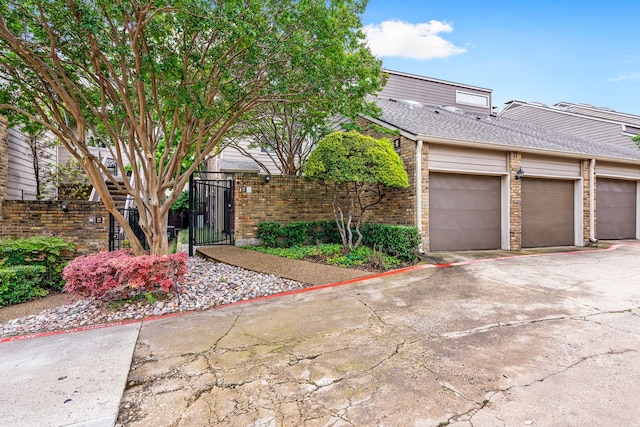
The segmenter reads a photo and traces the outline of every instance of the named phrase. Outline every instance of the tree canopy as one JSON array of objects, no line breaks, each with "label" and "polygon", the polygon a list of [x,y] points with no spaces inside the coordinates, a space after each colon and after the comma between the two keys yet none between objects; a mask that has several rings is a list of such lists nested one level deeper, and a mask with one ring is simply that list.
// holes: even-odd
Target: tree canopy
[{"label": "tree canopy", "polygon": [[[316,148],[311,154],[304,168],[304,174],[306,179],[318,182],[331,190],[333,197],[333,211],[345,247],[351,248],[358,247],[362,238],[359,227],[366,210],[381,201],[387,188],[405,188],[409,187],[408,176],[400,156],[395,152],[391,141],[386,138],[377,139],[363,135],[355,131],[333,132],[321,140]],[[352,225],[358,237],[354,243],[353,239]]]},{"label": "tree canopy", "polygon": [[[295,104],[322,94],[339,94],[347,91],[366,92],[380,80],[381,70],[373,68],[363,75],[353,71],[356,61],[374,61],[365,43],[359,16],[364,10],[367,0],[158,0],[154,1],[60,0],[0,0],[0,107],[14,124],[25,117],[52,133],[77,159],[106,206],[125,230],[135,252],[143,253],[142,247],[110,196],[105,180],[117,181],[90,149],[92,145],[107,147],[121,172],[127,162],[132,166],[132,180],[119,186],[132,197],[140,212],[140,224],[150,244],[151,254],[167,253],[166,231],[167,213],[191,175],[226,135],[237,131],[237,126],[259,108],[276,103]],[[193,163],[182,163],[188,155]]]},{"label": "tree canopy", "polygon": [[[373,101],[367,101],[365,97],[382,89],[386,80],[386,75],[380,74],[380,62],[371,56],[360,55],[353,57],[349,69],[345,70],[348,75],[355,76],[360,83],[357,88],[352,85],[347,85],[338,91],[316,93],[297,103],[283,102],[270,104],[257,109],[248,120],[243,121],[239,131],[228,143],[245,156],[254,160],[266,173],[276,168],[280,173],[287,175],[300,175],[310,154],[320,139],[330,133],[336,119],[349,119],[354,121],[360,113],[375,117],[379,114],[379,109]],[[253,148],[258,148],[271,160],[265,165],[254,152]]]}]

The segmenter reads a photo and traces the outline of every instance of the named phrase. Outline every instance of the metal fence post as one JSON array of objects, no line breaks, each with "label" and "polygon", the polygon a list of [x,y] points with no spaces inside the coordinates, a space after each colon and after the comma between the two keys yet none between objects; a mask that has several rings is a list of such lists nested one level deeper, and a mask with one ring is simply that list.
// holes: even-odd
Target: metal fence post
[{"label": "metal fence post", "polygon": [[189,248],[188,251],[190,257],[194,255],[194,238],[195,240],[194,231],[194,185],[195,183],[194,178],[194,174],[192,173],[189,179],[189,211],[188,216],[189,220],[188,237]]}]

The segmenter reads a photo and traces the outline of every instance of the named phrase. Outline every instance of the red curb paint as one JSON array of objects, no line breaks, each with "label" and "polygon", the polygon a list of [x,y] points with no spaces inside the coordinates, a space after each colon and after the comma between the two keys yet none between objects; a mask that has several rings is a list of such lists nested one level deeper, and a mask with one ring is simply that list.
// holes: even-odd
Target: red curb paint
[{"label": "red curb paint", "polygon": [[243,300],[227,304],[223,304],[199,311],[194,310],[171,313],[134,320],[134,319],[102,324],[93,325],[58,331],[54,331],[10,337],[0,338],[0,343],[19,341],[29,339],[87,331],[125,325],[134,323],[161,320],[204,311],[218,309],[253,302],[261,301],[289,295],[293,295],[351,284],[382,277],[431,268],[445,268],[518,258],[547,256],[554,255],[569,255],[617,250],[619,248],[629,246],[639,246],[640,243],[627,243],[613,245],[603,249],[578,250],[563,252],[555,252],[507,256],[472,260],[443,264],[423,264],[379,273],[329,284],[314,286],[267,295],[251,299]]}]

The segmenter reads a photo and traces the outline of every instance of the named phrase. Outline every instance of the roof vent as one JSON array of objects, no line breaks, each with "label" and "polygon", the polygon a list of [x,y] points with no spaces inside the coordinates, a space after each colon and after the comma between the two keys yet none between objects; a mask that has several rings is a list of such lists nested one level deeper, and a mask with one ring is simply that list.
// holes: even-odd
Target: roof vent
[{"label": "roof vent", "polygon": [[447,111],[458,114],[464,114],[464,110],[454,106],[444,105],[442,108]]},{"label": "roof vent", "polygon": [[398,100],[397,102],[407,105],[412,108],[422,108],[423,106],[422,104],[416,101],[410,100]]}]

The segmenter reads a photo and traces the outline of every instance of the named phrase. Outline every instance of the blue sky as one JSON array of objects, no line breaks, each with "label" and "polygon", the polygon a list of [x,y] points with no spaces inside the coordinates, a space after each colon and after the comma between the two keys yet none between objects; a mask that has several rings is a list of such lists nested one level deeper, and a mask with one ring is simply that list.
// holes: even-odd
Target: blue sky
[{"label": "blue sky", "polygon": [[636,0],[587,0],[489,1],[455,0],[426,1],[412,0],[370,0],[362,19],[366,29],[369,45],[375,55],[382,59],[384,68],[493,89],[493,106],[502,107],[504,102],[515,99],[553,104],[561,101],[584,103],[640,116],[640,1]]}]

